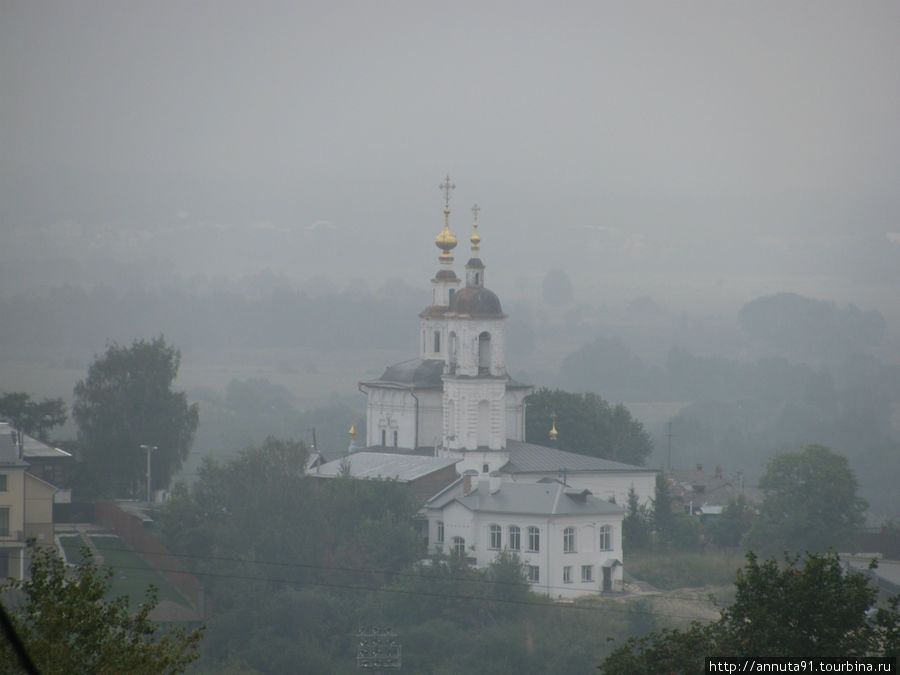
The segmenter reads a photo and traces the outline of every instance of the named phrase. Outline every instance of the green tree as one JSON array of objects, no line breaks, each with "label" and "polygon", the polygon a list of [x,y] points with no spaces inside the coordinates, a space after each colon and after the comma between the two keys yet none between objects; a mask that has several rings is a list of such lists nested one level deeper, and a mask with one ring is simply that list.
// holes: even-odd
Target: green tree
[{"label": "green tree", "polygon": [[633,485],[629,490],[626,507],[626,515],[623,521],[623,546],[629,551],[644,548],[649,544],[651,527],[650,522],[650,515],[645,505],[641,504]]},{"label": "green tree", "polygon": [[23,392],[6,392],[0,396],[0,419],[5,419],[11,422],[14,427],[25,434],[47,441],[49,437],[49,432],[52,428],[64,424],[67,418],[66,405],[62,398],[45,398],[40,402],[31,400],[31,396]]},{"label": "green tree", "polygon": [[711,655],[742,657],[764,656],[783,657],[849,657],[865,655],[891,656],[896,653],[900,615],[897,598],[870,616],[878,592],[861,573],[847,573],[836,554],[807,553],[803,558],[788,555],[780,567],[773,558],[761,563],[752,552],[747,554],[747,565],[737,573],[735,599],[718,620],[707,624],[694,623],[688,630],[653,633],[642,638],[632,638],[612,653],[600,667],[606,675],[640,672],[705,673],[704,657]]},{"label": "green tree", "polygon": [[90,489],[103,495],[139,494],[146,474],[146,455],[142,445],[155,446],[151,459],[153,485],[167,486],[173,473],[179,469],[187,456],[198,424],[198,407],[188,404],[185,394],[171,390],[180,365],[180,352],[161,336],[150,341],[137,340],[128,348],[111,343],[102,357],[98,357],[89,367],[87,378],[76,384],[73,414],[79,429],[79,438]]},{"label": "green tree", "polygon": [[665,543],[671,543],[674,532],[674,514],[672,510],[672,502],[671,491],[668,480],[665,474],[661,472],[656,475],[655,496],[652,501],[651,520],[659,541]]},{"label": "green tree", "polygon": [[[89,555],[76,567],[72,576],[66,574],[66,565],[50,547],[36,549],[31,570],[31,578],[26,581],[13,581],[2,588],[6,595],[21,600],[10,613],[12,623],[37,669],[47,673],[181,673],[197,656],[197,648],[202,636],[202,629],[161,633],[148,616],[157,603],[155,587],[149,587],[146,601],[132,612],[126,595],[110,601],[105,599],[112,571],[98,569]],[[0,642],[0,661],[9,666],[17,661],[8,640]]]},{"label": "green tree", "polygon": [[749,548],[772,553],[787,550],[802,550],[821,551],[846,545],[864,521],[866,502],[857,495],[857,481],[845,458],[820,445],[807,445],[802,452],[780,454],[768,463],[765,473],[759,481],[759,486],[767,491],[758,516],[748,535]]},{"label": "green tree", "polygon": [[731,499],[723,509],[721,513],[709,526],[710,537],[714,543],[720,546],[731,548],[737,547],[752,524],[754,516],[754,511],[742,493],[735,499]]},{"label": "green tree", "polygon": [[642,465],[652,451],[654,442],[641,423],[633,418],[627,408],[620,404],[613,406],[594,393],[579,394],[542,388],[526,398],[528,409],[526,425],[526,438],[530,443],[547,444],[552,422],[551,415],[555,413],[559,448],[575,453],[604,458],[626,463]]}]

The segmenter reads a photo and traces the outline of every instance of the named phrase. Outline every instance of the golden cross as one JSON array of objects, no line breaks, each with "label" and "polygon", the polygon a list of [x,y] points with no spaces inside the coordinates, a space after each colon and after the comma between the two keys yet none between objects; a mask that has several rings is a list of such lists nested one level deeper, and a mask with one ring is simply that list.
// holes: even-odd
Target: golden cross
[{"label": "golden cross", "polygon": [[445,207],[449,208],[449,203],[450,191],[456,188],[456,186],[450,182],[449,173],[445,179],[444,183],[443,183],[438,187],[445,192]]},{"label": "golden cross", "polygon": [[471,209],[474,215],[475,221],[477,221],[479,212],[480,212],[481,208],[476,203]]}]

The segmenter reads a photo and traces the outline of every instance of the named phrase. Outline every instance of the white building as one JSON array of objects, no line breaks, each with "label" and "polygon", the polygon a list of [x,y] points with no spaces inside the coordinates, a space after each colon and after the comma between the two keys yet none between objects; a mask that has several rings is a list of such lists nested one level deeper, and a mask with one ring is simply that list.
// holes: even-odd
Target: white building
[{"label": "white building", "polygon": [[622,544],[621,534],[624,511],[621,507],[591,495],[589,491],[572,489],[553,479],[535,483],[514,483],[501,480],[500,474],[480,478],[473,471],[428,501],[423,508],[428,520],[429,551],[466,556],[477,566],[488,566],[503,551],[515,552],[525,566],[527,577],[535,590],[553,597],[572,597],[604,591],[619,591],[623,589]]},{"label": "white building", "polygon": [[[572,453],[525,442],[525,398],[533,388],[509,377],[505,361],[505,316],[498,296],[485,286],[486,267],[481,259],[476,205],[471,242],[472,257],[465,263],[465,284],[454,272],[452,250],[458,245],[449,223],[450,178],[440,187],[445,191],[444,226],[435,243],[440,250],[438,270],[432,279],[432,304],[420,313],[418,357],[388,367],[380,378],[360,384],[367,397],[366,437],[369,451],[424,454],[455,460],[458,474],[473,472],[486,480],[493,473],[501,495],[513,494],[530,503],[523,495],[541,480],[561,481],[561,504],[582,504],[572,512],[551,509],[531,514],[542,519],[548,544],[542,552],[549,560],[529,563],[535,575],[548,580],[542,586],[552,595],[575,595],[603,588],[604,573],[610,589],[621,580],[621,567],[601,568],[605,561],[621,561],[621,510],[608,502],[624,505],[632,488],[646,505],[655,493],[655,470]],[[504,515],[498,511],[506,501],[494,498],[492,512],[471,509],[473,500],[458,494],[452,503],[429,502],[429,520],[459,523],[453,527],[514,526],[520,512]],[[571,526],[587,541],[592,541],[590,562],[582,562],[582,553],[564,552],[558,534]],[[448,519],[434,514],[444,507],[457,513]],[[478,565],[489,563],[493,555],[474,555]],[[596,576],[581,577],[594,567]],[[584,495],[585,502],[577,502],[573,495]],[[468,526],[463,512],[473,514]],[[482,545],[472,540],[476,553]],[[487,526],[481,516],[493,518]],[[602,536],[597,528],[609,526]],[[600,542],[613,548],[598,548]]]}]

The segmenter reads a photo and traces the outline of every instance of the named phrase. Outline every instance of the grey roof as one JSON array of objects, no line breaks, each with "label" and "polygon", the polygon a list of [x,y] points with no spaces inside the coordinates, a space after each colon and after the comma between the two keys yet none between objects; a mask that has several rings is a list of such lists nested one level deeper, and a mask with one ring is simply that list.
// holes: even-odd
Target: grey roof
[{"label": "grey roof", "polygon": [[501,318],[506,317],[503,313],[500,301],[497,295],[488,289],[479,287],[467,287],[454,294],[450,302],[449,312],[476,317],[494,317]]},{"label": "grey roof", "polygon": [[500,469],[504,474],[557,472],[564,469],[568,473],[605,471],[610,472],[655,472],[655,470],[605,459],[568,452],[549,447],[532,444],[521,441],[508,440],[509,461]]},{"label": "grey roof", "polygon": [[401,362],[388,367],[378,380],[363,383],[370,386],[399,385],[406,387],[411,385],[419,389],[438,388],[443,388],[442,378],[444,362],[438,359],[423,359],[417,358]]},{"label": "grey roof", "polygon": [[[66,451],[52,446],[40,440],[27,435],[23,435],[23,454],[26,459],[55,459],[68,458],[72,457],[71,453]],[[12,426],[4,422],[0,422],[0,438],[11,438]]]},{"label": "grey roof", "polygon": [[27,466],[28,463],[19,458],[18,446],[13,440],[10,433],[0,434],[0,465],[9,466]]},{"label": "grey roof", "polygon": [[624,514],[624,509],[617,505],[595,497],[585,490],[575,490],[558,482],[544,483],[518,483],[501,481],[498,489],[492,493],[488,487],[488,481],[480,480],[468,495],[462,494],[464,481],[460,480],[425,503],[427,508],[442,508],[454,501],[475,512],[547,516],[556,515],[611,515]]},{"label": "grey roof", "polygon": [[[456,464],[457,459],[428,457],[417,455],[405,455],[390,453],[379,453],[363,451],[346,456],[350,469],[350,476],[356,478],[378,478],[395,480],[399,482],[409,482]],[[344,458],[326,463],[310,472],[310,476],[329,477],[340,476],[342,468],[341,464]]]}]

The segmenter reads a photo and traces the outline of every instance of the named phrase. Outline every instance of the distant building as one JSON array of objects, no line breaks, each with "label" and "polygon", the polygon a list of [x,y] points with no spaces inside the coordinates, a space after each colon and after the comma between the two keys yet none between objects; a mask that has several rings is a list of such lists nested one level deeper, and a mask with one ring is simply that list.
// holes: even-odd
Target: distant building
[{"label": "distant building", "polygon": [[[368,452],[426,456],[454,461],[456,473],[480,476],[499,487],[492,493],[527,502],[526,494],[545,494],[556,484],[562,504],[573,504],[573,513],[558,513],[552,509],[533,514],[544,523],[547,544],[541,556],[529,556],[532,575],[547,580],[544,589],[551,593],[560,582],[560,595],[575,595],[605,588],[616,589],[621,576],[621,509],[609,503],[625,504],[631,488],[645,504],[654,496],[656,471],[525,442],[526,398],[533,388],[509,377],[505,360],[505,319],[499,297],[485,286],[486,267],[480,256],[479,209],[475,206],[470,258],[466,264],[464,282],[454,272],[452,251],[458,243],[450,228],[450,192],[454,187],[448,177],[444,183],[444,226],[437,238],[439,267],[431,281],[433,302],[419,314],[418,357],[388,367],[381,377],[359,384],[367,399],[366,440]],[[462,482],[442,495],[455,495],[449,503],[429,501],[425,508],[431,525],[439,519],[434,509],[450,508],[462,528],[463,512],[474,514],[469,527],[477,527],[487,512],[472,508],[475,499],[481,505],[486,489],[473,487],[478,499],[452,492],[462,490]],[[590,563],[563,550],[555,539],[557,526],[577,516],[584,519],[570,526],[582,533],[582,541],[594,541]],[[514,518],[492,511],[493,525],[515,526]],[[595,571],[598,576],[582,578],[581,573],[612,560],[608,572]],[[481,532],[467,546],[482,547],[485,534]],[[476,564],[486,564],[493,556],[475,555]],[[561,582],[564,568],[579,568],[565,572],[570,581]],[[316,456],[310,467],[323,460]],[[434,547],[434,532],[428,536]],[[501,503],[492,497],[495,507]]]},{"label": "distant building", "polygon": [[593,496],[586,490],[576,490],[552,479],[534,483],[515,483],[502,480],[498,473],[481,478],[472,470],[451,486],[428,501],[423,509],[428,520],[429,550],[467,557],[477,566],[488,566],[503,551],[514,552],[521,560],[534,590],[552,597],[568,597],[623,590],[622,524],[625,509]]}]

